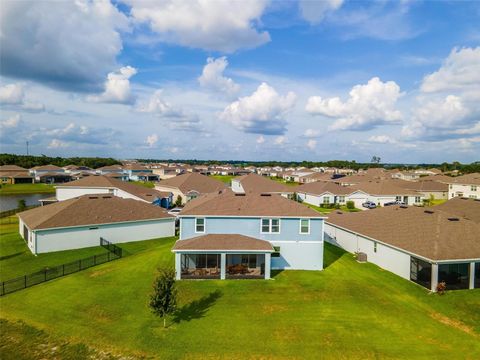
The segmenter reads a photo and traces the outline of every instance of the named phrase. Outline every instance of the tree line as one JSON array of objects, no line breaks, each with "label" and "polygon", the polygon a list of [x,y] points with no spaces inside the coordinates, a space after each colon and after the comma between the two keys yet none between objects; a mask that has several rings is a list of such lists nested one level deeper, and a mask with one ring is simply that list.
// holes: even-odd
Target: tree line
[{"label": "tree line", "polygon": [[37,166],[49,165],[50,164],[62,167],[69,165],[86,166],[92,168],[96,168],[113,165],[120,164],[118,160],[112,158],[90,157],[73,157],[69,158],[41,156],[33,156],[9,154],[4,153],[0,155],[0,165],[16,165],[28,169]]}]

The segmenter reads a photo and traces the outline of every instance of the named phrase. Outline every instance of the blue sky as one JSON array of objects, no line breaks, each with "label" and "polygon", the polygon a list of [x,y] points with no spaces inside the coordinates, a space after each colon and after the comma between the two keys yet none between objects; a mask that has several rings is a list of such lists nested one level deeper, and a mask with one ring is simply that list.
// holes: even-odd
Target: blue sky
[{"label": "blue sky", "polygon": [[375,154],[384,161],[409,163],[455,161],[470,162],[480,160],[480,11],[480,2],[471,1],[237,1],[86,1],[58,2],[2,1],[0,19],[0,139],[2,152],[25,153],[27,140],[32,153],[65,156],[111,156],[119,158],[171,158],[277,160],[320,160],[339,159],[367,161]]}]

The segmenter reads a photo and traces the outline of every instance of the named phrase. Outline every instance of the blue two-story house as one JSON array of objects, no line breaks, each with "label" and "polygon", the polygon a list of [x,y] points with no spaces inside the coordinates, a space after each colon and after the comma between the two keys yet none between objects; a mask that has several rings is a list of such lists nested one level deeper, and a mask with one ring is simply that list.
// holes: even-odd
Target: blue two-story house
[{"label": "blue two-story house", "polygon": [[177,279],[200,278],[216,278],[220,279],[233,278],[270,278],[270,269],[279,269],[323,270],[323,251],[324,217],[316,211],[296,202],[275,194],[234,193],[228,189],[218,192],[202,196],[188,203],[180,214],[180,237],[172,250],[175,254]]}]

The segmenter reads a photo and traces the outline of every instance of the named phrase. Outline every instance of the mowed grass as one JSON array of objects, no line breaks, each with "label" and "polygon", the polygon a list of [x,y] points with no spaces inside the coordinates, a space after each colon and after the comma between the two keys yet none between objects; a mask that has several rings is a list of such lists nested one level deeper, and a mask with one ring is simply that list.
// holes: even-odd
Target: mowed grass
[{"label": "mowed grass", "polygon": [[341,206],[340,209],[330,208],[325,208],[317,206],[303,202],[304,205],[323,214],[327,214],[332,212],[336,210],[340,210],[344,212],[358,212],[362,210],[356,208],[352,209],[347,208],[347,206]]},{"label": "mowed grass", "polygon": [[208,175],[211,177],[223,182],[224,183],[229,186],[231,185],[231,180],[237,177],[238,176],[230,175]]},{"label": "mowed grass", "polygon": [[0,188],[0,195],[29,194],[50,193],[55,193],[55,189],[53,185],[38,183],[32,184],[31,182],[27,184],[2,184]]},{"label": "mowed grass", "polygon": [[[179,310],[165,330],[161,321],[151,313],[148,304],[156,269],[160,266],[173,266],[174,261],[171,249],[175,239],[170,238],[121,245],[130,256],[0,298],[0,317],[4,319],[0,336],[3,358],[38,358],[46,346],[54,350],[58,358],[87,358],[93,354],[109,354],[109,358],[119,357],[173,359],[297,359],[340,358],[344,359],[395,358],[457,358],[478,359],[480,355],[480,290],[448,292],[443,296],[429,293],[424,289],[370,264],[358,264],[351,255],[329,244],[325,244],[325,270],[320,272],[306,271],[286,271],[275,273],[274,280],[179,281]],[[25,343],[29,344],[32,339],[32,352],[25,351]]]},{"label": "mowed grass", "polygon": [[155,183],[151,181],[131,181],[133,184],[148,188],[153,188],[155,187]]}]

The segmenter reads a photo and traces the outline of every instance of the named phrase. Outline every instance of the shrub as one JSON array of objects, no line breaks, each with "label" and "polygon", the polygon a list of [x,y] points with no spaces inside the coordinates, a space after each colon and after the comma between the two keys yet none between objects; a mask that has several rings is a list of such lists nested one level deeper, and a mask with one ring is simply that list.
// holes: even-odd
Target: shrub
[{"label": "shrub", "polygon": [[347,209],[351,210],[355,209],[355,205],[353,201],[347,201],[346,204]]},{"label": "shrub", "polygon": [[334,207],[336,209],[340,209],[340,204],[336,203]]},{"label": "shrub", "polygon": [[178,195],[175,202],[175,206],[179,207],[182,206],[182,202],[183,200],[181,196],[179,195]]},{"label": "shrub", "polygon": [[25,210],[26,206],[26,203],[24,199],[20,199],[19,201],[18,199],[17,206],[18,210],[22,211]]}]

